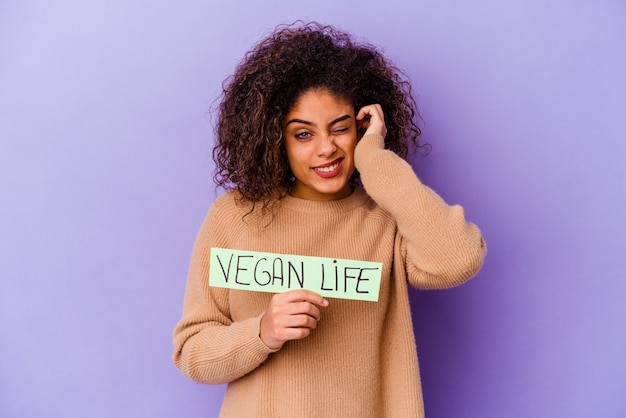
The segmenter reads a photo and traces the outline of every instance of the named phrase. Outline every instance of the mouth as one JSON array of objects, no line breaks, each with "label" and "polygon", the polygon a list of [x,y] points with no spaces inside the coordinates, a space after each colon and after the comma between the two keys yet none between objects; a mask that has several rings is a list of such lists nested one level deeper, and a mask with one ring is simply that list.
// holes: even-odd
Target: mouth
[{"label": "mouth", "polygon": [[325,178],[332,177],[336,176],[340,172],[343,165],[343,157],[326,164],[314,167],[313,168],[314,172],[320,176]]}]

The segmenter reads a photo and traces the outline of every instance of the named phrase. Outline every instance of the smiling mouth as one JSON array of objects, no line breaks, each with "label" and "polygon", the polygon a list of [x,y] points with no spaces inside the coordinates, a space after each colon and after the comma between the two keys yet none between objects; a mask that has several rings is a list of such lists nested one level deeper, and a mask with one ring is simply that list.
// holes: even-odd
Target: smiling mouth
[{"label": "smiling mouth", "polygon": [[313,170],[321,174],[326,174],[335,172],[341,165],[344,158],[340,158],[330,163],[323,165],[315,167],[313,167]]}]

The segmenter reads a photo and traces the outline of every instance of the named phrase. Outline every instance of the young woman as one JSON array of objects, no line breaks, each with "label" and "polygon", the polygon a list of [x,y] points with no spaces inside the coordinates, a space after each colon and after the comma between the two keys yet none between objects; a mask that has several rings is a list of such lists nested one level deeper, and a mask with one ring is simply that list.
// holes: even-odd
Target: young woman
[{"label": "young woman", "polygon": [[[447,205],[436,193],[421,183],[405,159],[410,147],[424,147],[418,140],[417,113],[407,81],[373,46],[354,42],[350,36],[326,25],[302,24],[279,28],[249,52],[225,85],[220,107],[214,158],[217,164],[216,183],[229,191],[214,202],[197,237],[191,261],[183,315],[174,332],[174,362],[187,377],[199,382],[228,385],[221,413],[223,417],[418,417],[424,415],[420,380],[408,296],[408,285],[422,289],[448,288],[465,282],[480,269],[487,248],[478,228],[465,220],[462,207]],[[326,298],[304,288],[275,294],[213,287],[208,273],[211,247],[379,262],[383,264],[378,302]]]}]

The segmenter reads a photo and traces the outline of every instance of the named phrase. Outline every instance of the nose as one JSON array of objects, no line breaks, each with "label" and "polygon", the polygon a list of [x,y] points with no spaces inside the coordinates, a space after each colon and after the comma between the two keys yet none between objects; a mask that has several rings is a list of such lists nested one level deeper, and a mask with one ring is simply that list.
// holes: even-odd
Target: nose
[{"label": "nose", "polygon": [[335,143],[334,137],[331,135],[324,135],[319,137],[318,148],[318,156],[328,157],[332,155],[337,149]]}]

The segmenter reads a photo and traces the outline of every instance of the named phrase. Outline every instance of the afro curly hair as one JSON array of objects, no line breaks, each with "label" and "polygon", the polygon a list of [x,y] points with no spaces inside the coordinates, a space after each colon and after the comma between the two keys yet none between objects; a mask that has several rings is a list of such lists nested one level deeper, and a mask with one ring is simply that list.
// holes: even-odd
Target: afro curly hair
[{"label": "afro curly hair", "polygon": [[[306,23],[299,21],[293,24],[280,26],[245,55],[232,76],[224,80],[216,127],[217,143],[213,150],[213,158],[216,164],[214,179],[217,186],[238,191],[241,200],[267,208],[285,196],[293,179],[286,155],[282,127],[284,118],[303,93],[312,89],[324,89],[352,104],[356,113],[362,106],[377,103],[383,108],[387,130],[384,146],[406,159],[410,146],[428,152],[429,145],[418,141],[421,132],[415,121],[420,119],[416,104],[411,94],[411,87],[399,70],[372,45],[355,42],[350,34],[329,26],[314,22]],[[358,183],[359,174],[356,170],[353,179]]]}]

